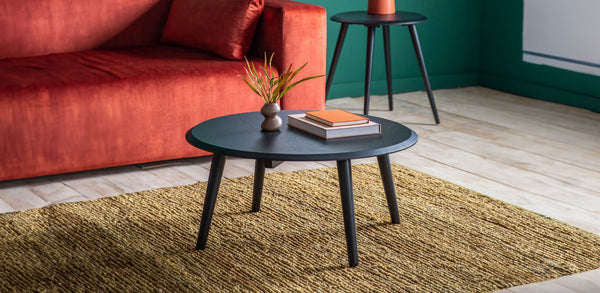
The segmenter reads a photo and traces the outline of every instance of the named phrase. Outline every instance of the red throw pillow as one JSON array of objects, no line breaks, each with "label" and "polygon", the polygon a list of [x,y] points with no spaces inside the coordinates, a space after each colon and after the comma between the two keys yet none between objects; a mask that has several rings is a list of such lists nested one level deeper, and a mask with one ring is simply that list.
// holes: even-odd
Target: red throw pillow
[{"label": "red throw pillow", "polygon": [[176,44],[200,49],[217,54],[225,58],[237,60],[242,59],[250,47],[256,26],[264,7],[264,0],[173,0],[167,22],[162,33],[161,42]]}]

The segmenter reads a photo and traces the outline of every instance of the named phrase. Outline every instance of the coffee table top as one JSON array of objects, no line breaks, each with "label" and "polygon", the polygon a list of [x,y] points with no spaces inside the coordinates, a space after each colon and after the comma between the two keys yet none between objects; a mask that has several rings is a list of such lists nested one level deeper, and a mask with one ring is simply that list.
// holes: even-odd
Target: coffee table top
[{"label": "coffee table top", "polygon": [[219,117],[201,123],[189,130],[186,134],[186,139],[191,145],[207,151],[236,157],[284,161],[306,161],[343,160],[377,156],[393,153],[409,148],[417,142],[417,134],[401,124],[389,120],[371,116],[365,116],[374,121],[381,124],[381,133],[377,135],[370,135],[329,139],[325,139],[287,125],[287,115],[307,112],[296,110],[283,110],[279,115],[283,121],[283,125],[279,131],[269,132],[261,131],[260,125],[265,118],[258,112],[243,113]]}]

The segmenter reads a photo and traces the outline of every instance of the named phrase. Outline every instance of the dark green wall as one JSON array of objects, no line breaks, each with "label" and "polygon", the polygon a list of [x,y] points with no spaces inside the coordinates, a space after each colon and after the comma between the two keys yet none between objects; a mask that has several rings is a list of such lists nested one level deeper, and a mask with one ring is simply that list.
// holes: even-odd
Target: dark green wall
[{"label": "dark green wall", "polygon": [[589,109],[600,113],[600,77],[596,76],[569,71],[547,66],[528,63],[522,61],[522,35],[523,13],[523,1],[489,0],[483,0],[482,23],[480,74],[481,85],[520,95],[559,103]]},{"label": "dark green wall", "polygon": [[[522,43],[523,0],[404,0],[396,2],[396,9],[422,13],[430,19],[417,26],[433,89],[480,85],[525,96],[589,109],[600,112],[600,77],[522,62]],[[365,61],[367,32],[365,27],[351,24],[332,85],[329,98],[352,96],[362,96],[364,92]],[[391,26],[394,93],[423,90],[423,84],[407,28],[400,26]],[[386,90],[382,34],[379,28],[376,32],[376,42],[373,73],[372,94],[386,94]],[[366,10],[368,0],[299,0],[325,7],[329,18],[336,13],[355,10]],[[328,20],[328,38],[327,59],[330,64],[341,24]]]},{"label": "dark green wall", "polygon": [[[421,13],[429,18],[427,22],[417,25],[420,40],[431,82],[433,88],[447,88],[478,85],[481,0],[404,0],[396,2],[396,9]],[[366,26],[350,25],[330,92],[329,98],[352,96],[362,96],[364,92],[364,84],[367,32]],[[406,92],[424,89],[408,29],[402,26],[391,26],[391,38],[393,87],[395,92]],[[383,94],[387,93],[382,33],[381,29],[377,29],[376,33],[372,89],[372,94]],[[326,1],[300,0],[304,2],[326,7],[328,18],[337,13],[356,10],[366,10],[368,0],[330,0]],[[341,24],[328,20],[328,46],[327,50],[328,72]]]}]

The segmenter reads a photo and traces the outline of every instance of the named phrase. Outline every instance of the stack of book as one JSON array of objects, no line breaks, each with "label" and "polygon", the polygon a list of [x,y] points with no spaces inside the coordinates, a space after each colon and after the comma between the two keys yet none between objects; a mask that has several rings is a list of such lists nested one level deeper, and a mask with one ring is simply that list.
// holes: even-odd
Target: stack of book
[{"label": "stack of book", "polygon": [[328,110],[308,112],[299,114],[294,114],[288,115],[288,125],[318,136],[327,139],[354,136],[380,134],[381,130],[381,124],[371,121],[366,117],[338,109],[333,110]]}]

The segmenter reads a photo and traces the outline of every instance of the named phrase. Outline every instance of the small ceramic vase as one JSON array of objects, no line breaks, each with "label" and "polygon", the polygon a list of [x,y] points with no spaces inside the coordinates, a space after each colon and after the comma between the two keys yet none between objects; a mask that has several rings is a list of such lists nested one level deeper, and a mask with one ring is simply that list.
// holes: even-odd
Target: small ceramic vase
[{"label": "small ceramic vase", "polygon": [[267,103],[262,107],[260,112],[265,118],[261,125],[261,129],[265,131],[277,131],[282,125],[282,119],[277,115],[280,111],[280,106],[276,103]]},{"label": "small ceramic vase", "polygon": [[395,14],[395,0],[369,0],[368,3],[368,13],[371,14]]}]

